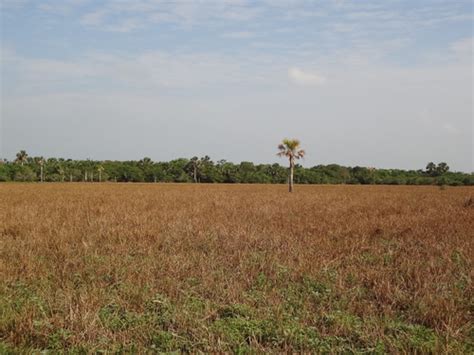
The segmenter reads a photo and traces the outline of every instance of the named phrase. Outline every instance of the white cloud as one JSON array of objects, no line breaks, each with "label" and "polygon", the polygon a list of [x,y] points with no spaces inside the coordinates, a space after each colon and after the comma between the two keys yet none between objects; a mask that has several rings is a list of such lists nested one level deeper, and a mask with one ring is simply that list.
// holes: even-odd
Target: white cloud
[{"label": "white cloud", "polygon": [[106,11],[102,10],[97,10],[99,11],[91,12],[83,16],[80,21],[82,25],[91,26],[97,26],[101,24],[102,24],[103,20],[106,15]]},{"label": "white cloud", "polygon": [[223,38],[241,39],[245,39],[254,37],[254,33],[252,32],[245,31],[241,31],[239,32],[235,32],[225,33],[220,36]]},{"label": "white cloud", "polygon": [[4,11],[5,10],[13,10],[21,8],[28,4],[28,0],[3,0],[1,1],[0,2],[0,10]]},{"label": "white cloud", "polygon": [[[105,53],[89,53],[73,59],[65,60],[22,57],[13,51],[4,48],[1,57],[4,66],[9,68],[9,72],[15,75],[14,85],[16,93],[29,94],[38,91],[51,93],[56,92],[64,92],[66,86],[71,93],[94,87],[94,91],[107,90],[111,88],[127,90],[154,90],[158,91],[167,90],[220,90],[219,88],[233,89],[242,85],[250,85],[257,87],[263,83],[268,84],[268,78],[275,78],[275,68],[267,66],[265,62],[259,62],[257,58],[249,59],[244,56],[228,55],[213,53],[193,53],[181,54],[158,51],[143,52],[138,54],[130,54],[112,55]],[[5,82],[6,88],[11,84]]]},{"label": "white cloud", "polygon": [[[86,26],[93,26],[106,31],[113,31],[128,32],[137,29],[161,23],[171,23],[179,26],[190,27],[198,25],[211,25],[220,22],[243,22],[251,20],[262,13],[263,11],[260,7],[244,2],[211,0],[202,2],[182,1],[163,2],[158,0],[148,0],[124,1],[106,0],[89,13],[83,15],[80,22]],[[140,25],[132,26],[122,25],[125,23],[135,22],[139,17]]]},{"label": "white cloud", "polygon": [[[9,11],[28,6],[34,7],[43,12],[63,16],[68,15],[75,16],[85,26],[93,26],[106,31],[116,31],[127,32],[165,22],[187,27],[200,25],[209,26],[230,22],[249,22],[263,19],[281,24],[287,21],[298,21],[314,17],[331,17],[333,21],[322,21],[315,24],[321,31],[328,30],[336,23],[336,29],[359,36],[370,37],[372,33],[385,34],[401,33],[410,34],[419,26],[430,27],[444,23],[472,21],[473,15],[466,12],[461,6],[444,1],[435,1],[429,7],[416,5],[408,12],[399,7],[393,7],[377,1],[335,0],[318,3],[298,0],[287,1],[269,0],[262,1],[218,0],[192,1],[131,0],[105,0],[101,1],[85,0],[0,0],[0,8]],[[140,18],[140,25],[130,25],[128,21]],[[86,2],[89,13],[84,15]]]},{"label": "white cloud", "polygon": [[143,26],[142,22],[138,19],[131,18],[116,24],[105,26],[105,30],[112,32],[118,32],[127,33],[143,27]]},{"label": "white cloud", "polygon": [[294,83],[299,85],[312,86],[318,86],[323,84],[326,82],[326,78],[318,73],[312,72],[304,71],[296,67],[293,67],[288,70],[288,76],[290,80]]}]

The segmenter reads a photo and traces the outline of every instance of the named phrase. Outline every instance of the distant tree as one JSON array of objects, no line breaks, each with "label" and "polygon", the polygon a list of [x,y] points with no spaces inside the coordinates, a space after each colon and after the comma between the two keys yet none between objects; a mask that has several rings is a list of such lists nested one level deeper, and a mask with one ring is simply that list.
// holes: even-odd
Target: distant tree
[{"label": "distant tree", "polygon": [[182,182],[191,182],[190,176],[186,171],[186,167],[189,163],[188,159],[181,158],[179,159],[175,159],[171,161],[167,164],[165,180],[167,181]]},{"label": "distant tree", "polygon": [[239,164],[238,168],[239,182],[242,183],[255,183],[254,175],[256,174],[256,168],[253,162],[244,161]]},{"label": "distant tree", "polygon": [[37,177],[33,170],[28,166],[17,165],[14,170],[13,173],[13,180],[16,181],[26,182],[29,181],[34,181],[38,178]]},{"label": "distant tree", "polygon": [[285,168],[278,164],[275,163],[271,165],[267,164],[262,164],[258,166],[258,168],[259,172],[264,174],[268,177],[270,182],[273,183],[285,183],[287,180],[287,171]]},{"label": "distant tree", "polygon": [[193,179],[194,183],[198,183],[198,175],[200,167],[203,161],[196,156],[192,157],[194,158],[191,158],[188,164],[189,169]]},{"label": "distant tree", "polygon": [[101,165],[99,165],[97,169],[98,170],[99,178],[99,182],[102,182],[102,174],[104,171],[104,167]]},{"label": "distant tree", "polygon": [[363,184],[371,184],[375,182],[374,175],[374,170],[369,168],[357,166],[353,168],[352,167],[352,171],[353,181],[354,183]]},{"label": "distant tree", "polygon": [[448,172],[449,171],[449,167],[446,162],[442,162],[438,164],[436,168],[436,174],[438,175],[442,175]]},{"label": "distant tree", "polygon": [[277,155],[281,157],[287,157],[289,160],[289,181],[288,179],[289,187],[289,192],[293,192],[293,176],[294,172],[295,160],[302,158],[306,155],[304,150],[300,149],[300,141],[296,139],[284,139],[282,143],[278,146],[279,152]]},{"label": "distant tree", "polygon": [[[439,184],[455,186],[461,185],[474,186],[474,173],[450,172],[447,164],[443,162],[436,165],[431,162],[423,169],[416,170],[384,169],[361,167],[348,167],[335,164],[314,166],[308,169],[296,163],[303,155],[299,146],[294,149],[282,143],[279,155],[290,158],[290,169],[279,164],[255,164],[249,161],[236,163],[220,160],[214,163],[209,156],[189,159],[177,159],[166,162],[155,162],[146,157],[138,161],[109,161],[77,160],[58,158],[31,157],[24,151],[19,152],[15,160],[0,159],[0,181],[46,181],[50,182],[69,181],[82,181],[151,182],[191,182],[195,181],[205,183],[288,183],[293,187],[291,176],[294,175],[294,184],[359,184],[428,185]],[[293,165],[293,174],[290,170]]]},{"label": "distant tree", "polygon": [[57,171],[60,177],[62,183],[63,181],[64,183],[65,175],[65,170],[63,166],[61,165],[59,165],[57,169]]},{"label": "distant tree", "polygon": [[143,159],[139,161],[139,164],[144,167],[146,167],[153,164],[153,161],[148,157],[144,157]]},{"label": "distant tree", "polygon": [[[39,181],[42,182],[44,181],[44,169],[45,159],[42,157],[36,157],[30,158],[31,157],[28,158],[29,164],[33,169],[35,172],[35,173],[39,175]],[[39,173],[38,171],[39,168]]]},{"label": "distant tree", "polygon": [[0,182],[4,182],[9,181],[11,180],[10,175],[11,171],[10,166],[10,164],[0,160]]},{"label": "distant tree", "polygon": [[426,167],[426,173],[431,176],[435,176],[436,172],[436,166],[433,162],[429,162]]},{"label": "distant tree", "polygon": [[217,169],[219,170],[220,177],[221,175],[222,182],[227,183],[236,183],[240,181],[239,179],[238,172],[238,167],[234,164],[230,162],[228,162],[224,160],[220,160],[217,165]]},{"label": "distant tree", "polygon": [[27,161],[28,157],[28,155],[25,150],[22,150],[16,154],[16,157],[15,162],[16,162],[23,166],[26,161]]},{"label": "distant tree", "polygon": [[40,181],[43,182],[44,180],[44,167],[45,159],[43,157],[39,157],[38,162],[39,167],[40,165]]},{"label": "distant tree", "polygon": [[217,177],[216,175],[216,171],[214,163],[208,155],[206,155],[200,159],[200,167],[199,165],[200,171],[199,182],[209,183],[216,182]]},{"label": "distant tree", "polygon": [[219,172],[210,157],[206,155],[205,157],[199,158],[195,156],[189,160],[184,168],[187,173],[192,179],[196,183],[210,183],[219,181],[220,177]]}]

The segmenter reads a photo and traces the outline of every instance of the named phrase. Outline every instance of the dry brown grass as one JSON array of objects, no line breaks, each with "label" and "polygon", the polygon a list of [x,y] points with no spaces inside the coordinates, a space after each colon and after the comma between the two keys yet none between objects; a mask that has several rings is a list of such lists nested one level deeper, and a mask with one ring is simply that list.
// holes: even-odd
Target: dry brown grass
[{"label": "dry brown grass", "polygon": [[286,186],[264,185],[60,184],[1,184],[0,194],[0,352],[41,349],[66,349],[70,351],[143,351],[147,350],[232,351],[258,350],[406,352],[473,351],[473,314],[472,257],[474,253],[474,209],[467,202],[474,194],[474,188],[355,186],[297,186],[295,194],[288,195]]}]

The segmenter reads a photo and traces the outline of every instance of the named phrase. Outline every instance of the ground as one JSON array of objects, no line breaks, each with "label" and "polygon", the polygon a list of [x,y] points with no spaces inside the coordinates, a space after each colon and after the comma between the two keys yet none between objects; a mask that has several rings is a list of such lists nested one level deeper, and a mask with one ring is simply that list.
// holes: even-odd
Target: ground
[{"label": "ground", "polygon": [[260,351],[472,353],[474,333],[472,323],[474,308],[472,278],[474,247],[474,188],[383,186],[296,186],[296,192],[290,195],[284,185],[236,185],[55,183],[51,184],[0,184],[0,353],[42,350],[78,352],[115,351],[218,351],[251,352]]}]

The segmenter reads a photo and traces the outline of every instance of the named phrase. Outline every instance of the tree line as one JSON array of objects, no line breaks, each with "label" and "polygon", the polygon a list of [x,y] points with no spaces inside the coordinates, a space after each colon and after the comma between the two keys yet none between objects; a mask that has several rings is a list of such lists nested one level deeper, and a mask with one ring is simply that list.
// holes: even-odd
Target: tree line
[{"label": "tree line", "polygon": [[[137,161],[113,161],[77,160],[58,158],[31,157],[24,151],[20,151],[14,161],[0,160],[0,182],[12,181],[29,182],[39,181],[52,182],[178,182],[187,183],[191,182],[200,183],[268,183],[279,184],[288,183],[289,175],[289,168],[276,164],[256,164],[249,162],[234,163],[224,160],[213,161],[209,156],[177,159],[166,162],[156,162],[147,157]],[[419,185],[474,185],[474,174],[449,171],[449,166],[445,163],[435,164],[431,162],[422,170],[380,169],[356,166],[348,167],[335,164],[321,165],[306,168],[293,161],[292,166],[294,170],[294,183],[299,184],[362,184]]]}]

